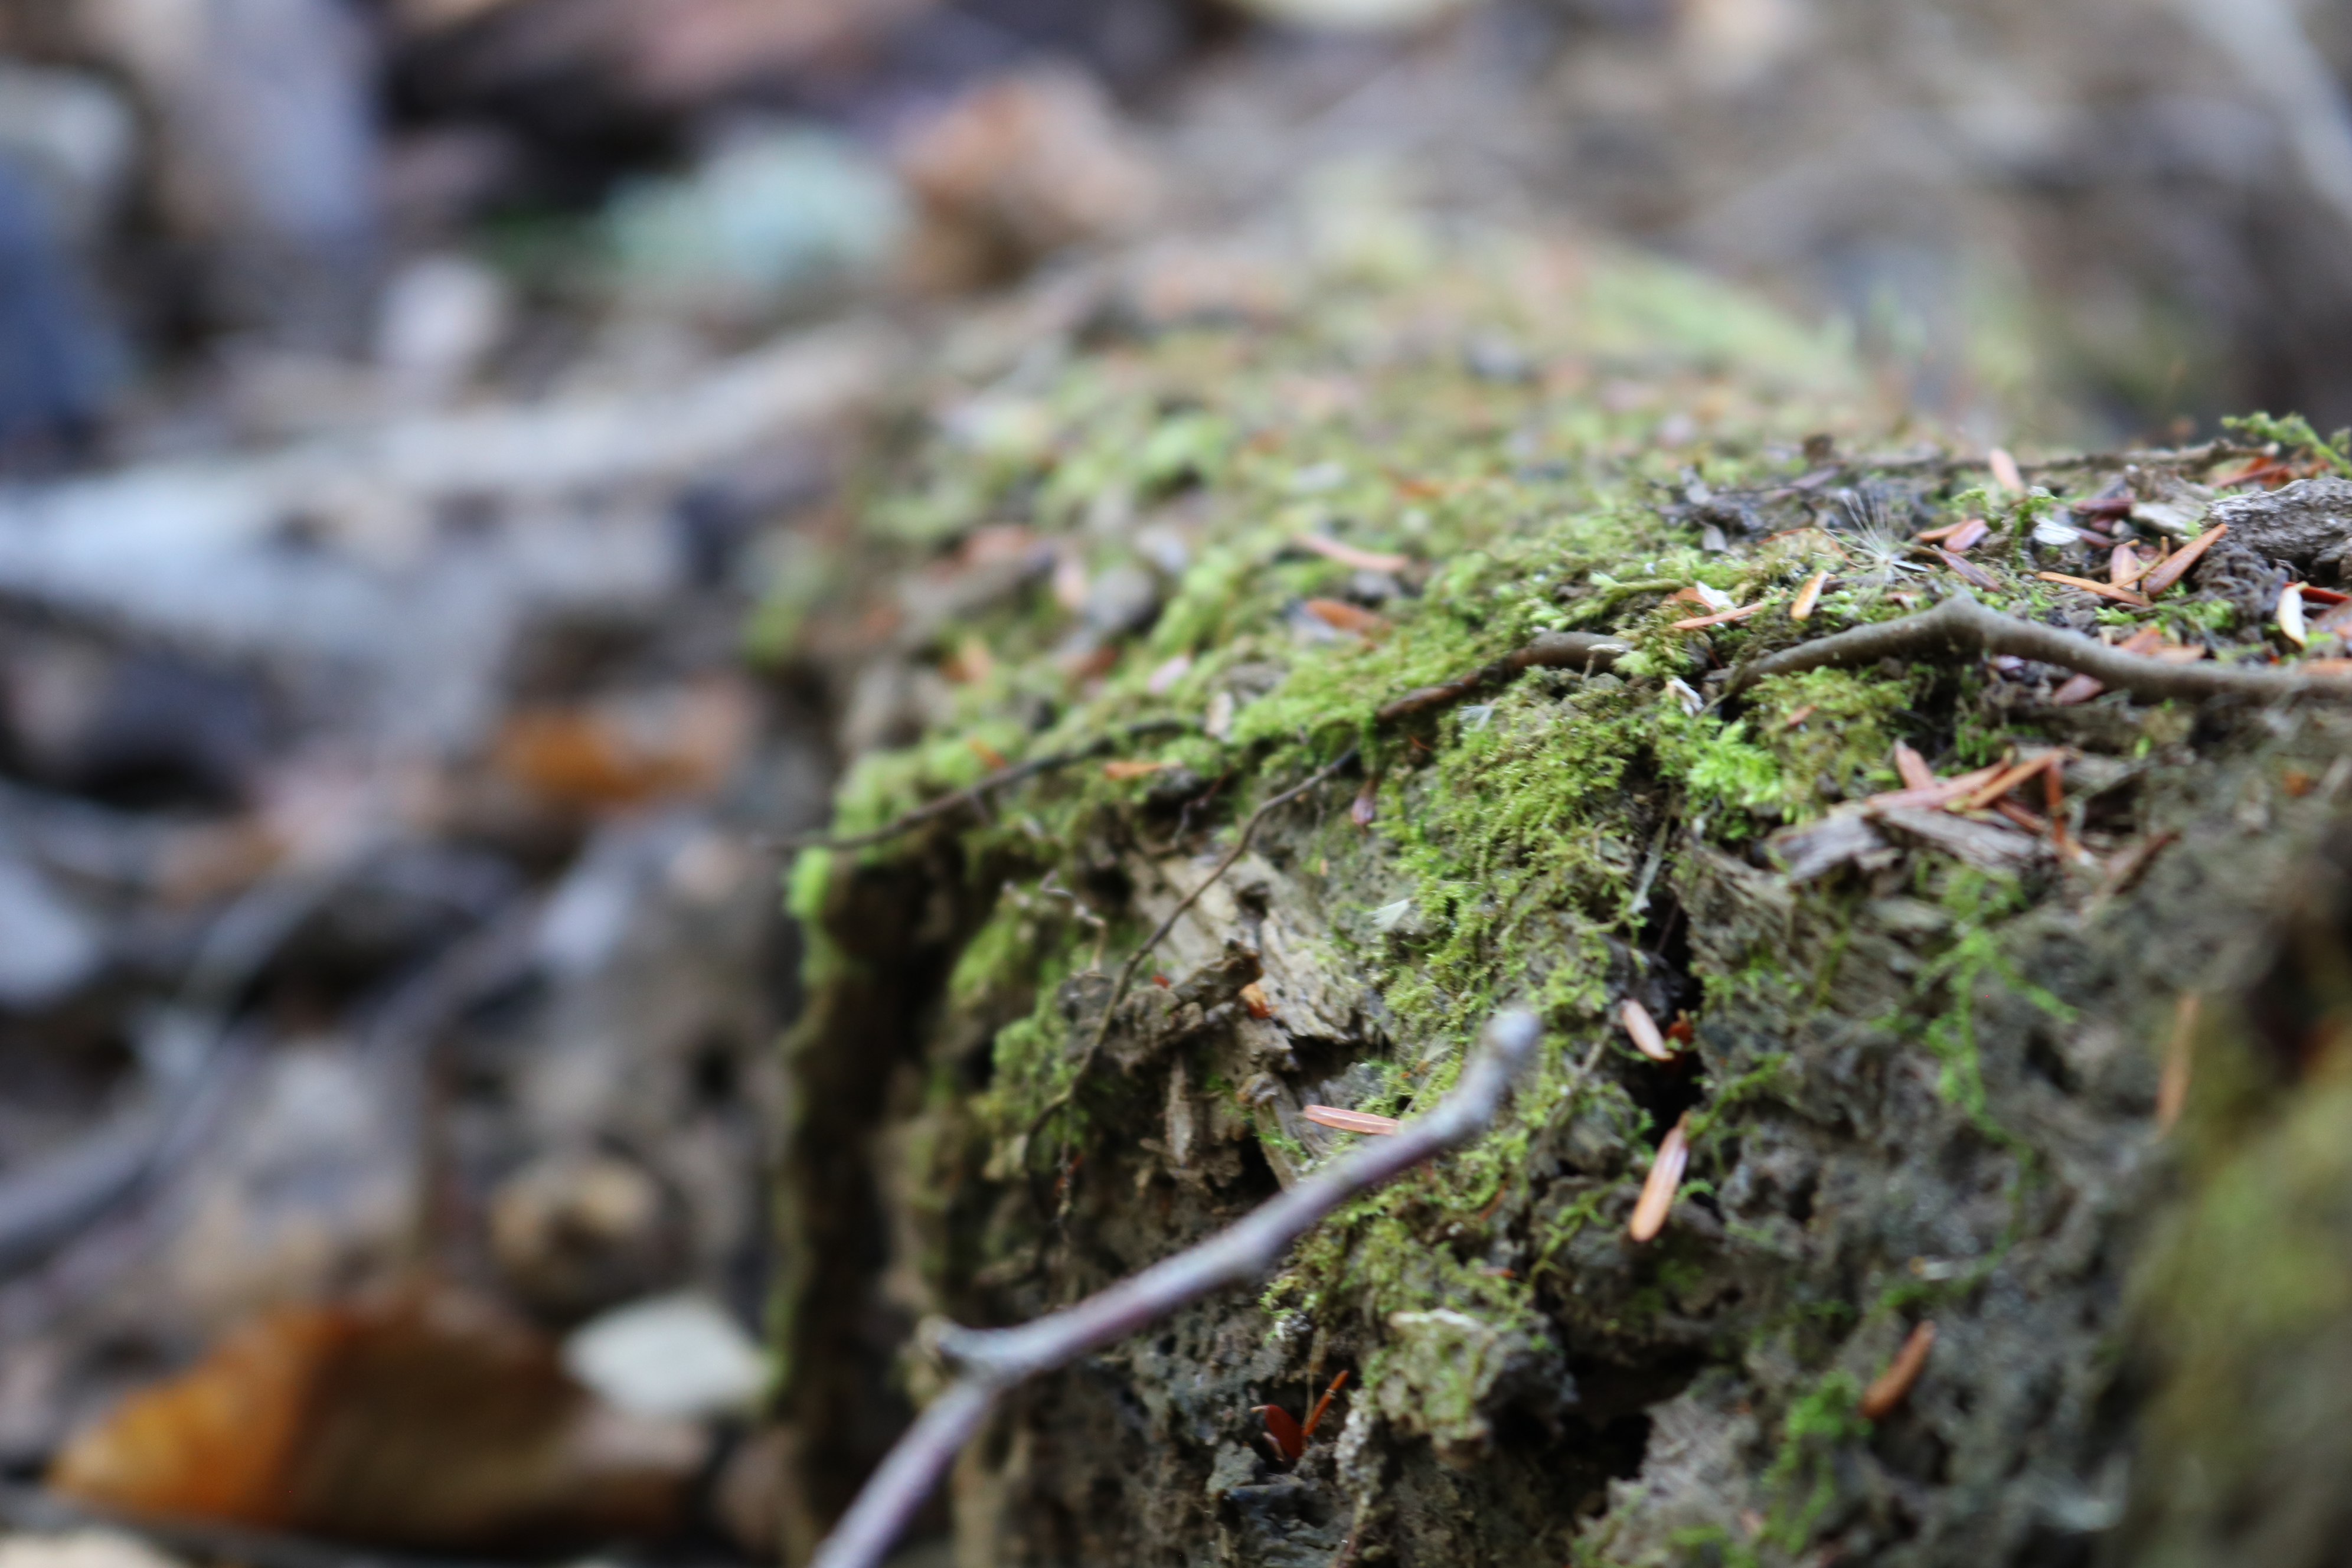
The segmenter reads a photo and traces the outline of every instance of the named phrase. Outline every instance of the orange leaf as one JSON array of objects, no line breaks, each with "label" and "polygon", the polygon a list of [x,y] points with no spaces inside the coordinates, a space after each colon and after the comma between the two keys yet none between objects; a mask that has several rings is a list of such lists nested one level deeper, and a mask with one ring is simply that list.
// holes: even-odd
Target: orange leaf
[{"label": "orange leaf", "polygon": [[336,1305],[279,1309],[250,1321],[185,1373],[139,1392],[71,1438],[50,1467],[49,1487],[98,1507],[414,1547],[471,1549],[656,1532],[670,1522],[707,1447],[693,1428],[605,1408],[569,1375],[544,1338],[486,1303],[451,1292],[411,1289]]},{"label": "orange leaf", "polygon": [[1116,782],[1122,782],[1150,776],[1171,765],[1165,761],[1114,760],[1103,763],[1101,772],[1105,778]]}]

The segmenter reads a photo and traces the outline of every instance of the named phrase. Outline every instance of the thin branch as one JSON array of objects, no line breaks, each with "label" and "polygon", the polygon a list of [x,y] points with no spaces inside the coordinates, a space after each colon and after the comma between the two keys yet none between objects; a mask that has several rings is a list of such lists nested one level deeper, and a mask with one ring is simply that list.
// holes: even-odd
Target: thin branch
[{"label": "thin branch", "polygon": [[[1631,644],[1605,635],[1579,632],[1544,632],[1527,646],[1453,681],[1412,689],[1376,710],[1375,721],[1386,724],[1461,699],[1481,689],[1505,683],[1530,668],[1574,668],[1590,674],[1608,670],[1621,656],[1632,651]],[[1631,584],[1624,587],[1645,588],[1654,584]]]},{"label": "thin branch", "polygon": [[1486,1047],[1468,1061],[1456,1086],[1428,1113],[1407,1120],[1394,1135],[1371,1140],[1306,1177],[1224,1231],[1069,1307],[1016,1328],[976,1331],[934,1321],[924,1328],[926,1342],[960,1373],[904,1435],[814,1558],[810,1568],[874,1568],[929,1495],[939,1479],[1003,1394],[1028,1378],[1068,1365],[1216,1289],[1262,1277],[1307,1229],[1349,1200],[1385,1183],[1424,1160],[1470,1141],[1492,1124],[1504,1094],[1534,1055],[1542,1029],[1533,1015],[1514,1009],[1496,1016],[1486,1030]]},{"label": "thin branch", "polygon": [[808,849],[852,850],[887,841],[925,824],[967,807],[981,808],[988,793],[1107,753],[1120,742],[1156,733],[1194,729],[1189,720],[1163,719],[1134,723],[1079,748],[1034,758],[995,771],[969,785],[909,810],[879,827],[856,834],[832,837],[814,831],[780,836],[768,841],[776,848],[787,851]]},{"label": "thin branch", "polygon": [[1245,820],[1234,845],[1202,882],[1175,906],[1153,932],[1123,963],[1095,1031],[1068,1081],[1035,1113],[1024,1136],[1024,1143],[1052,1115],[1067,1105],[1107,1038],[1118,1007],[1126,997],[1137,971],[1180,919],[1248,850],[1257,827],[1275,811],[1327,781],[1356,758],[1359,750],[1352,746],[1297,785],[1266,800]]},{"label": "thin branch", "polygon": [[1983,653],[2011,655],[2084,673],[2144,700],[2198,700],[2228,694],[2266,700],[2302,695],[2352,697],[2352,676],[2297,673],[2291,668],[2231,666],[2205,663],[2177,665],[2122,651],[2091,638],[1991,610],[1961,588],[1930,610],[1889,621],[1864,626],[1773,653],[1736,671],[1725,692],[1732,696],[1767,677],[1825,668],[1863,666],[1885,658],[1909,658]]}]

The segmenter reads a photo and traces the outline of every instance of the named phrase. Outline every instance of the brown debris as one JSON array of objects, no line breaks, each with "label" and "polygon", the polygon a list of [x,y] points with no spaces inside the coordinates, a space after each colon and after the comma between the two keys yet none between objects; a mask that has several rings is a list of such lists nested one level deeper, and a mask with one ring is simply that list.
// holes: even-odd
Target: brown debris
[{"label": "brown debris", "polygon": [[2190,1079],[2193,1046],[2201,1001],[2198,992],[2182,993],[2176,1004],[2174,1020],[2162,1065],[2154,1117],[2158,1134],[2170,1131],[2184,1110]]},{"label": "brown debris", "polygon": [[1305,549],[1357,570],[1391,574],[1403,572],[1412,565],[1412,558],[1402,554],[1367,551],[1349,545],[1323,534],[1308,531],[1293,535],[1293,542]]},{"label": "brown debris", "polygon": [[1674,1060],[1676,1053],[1668,1044],[1648,1010],[1637,1000],[1629,998],[1620,1005],[1620,1020],[1637,1050],[1654,1061],[1667,1062]]},{"label": "brown debris", "polygon": [[2145,593],[2151,599],[2160,595],[2179,581],[2212,544],[2229,531],[2230,524],[2221,523],[2206,530],[2148,572],[2141,581]]},{"label": "brown debris", "polygon": [[1687,1110],[1666,1133],[1657,1150],[1627,1226],[1627,1236],[1635,1244],[1646,1244],[1660,1233],[1669,1215],[1688,1163]]},{"label": "brown debris", "polygon": [[1393,1135],[1401,1126],[1400,1120],[1382,1115],[1314,1104],[1302,1106],[1300,1113],[1306,1121],[1339,1131],[1370,1135]]},{"label": "brown debris", "polygon": [[1668,629],[1681,631],[1696,630],[1745,619],[1766,607],[1764,601],[1699,616],[1686,618],[1671,623]]},{"label": "brown debris", "polygon": [[1827,569],[1817,572],[1801,585],[1790,609],[1790,616],[1793,621],[1803,622],[1811,617],[1830,574]]},{"label": "brown debris", "polygon": [[706,1447],[695,1429],[603,1407],[562,1369],[552,1345],[482,1301],[440,1290],[415,1289],[337,1305],[280,1309],[254,1319],[183,1375],[137,1394],[75,1437],[53,1463],[47,1484],[61,1494],[110,1509],[427,1547],[485,1547],[534,1539],[656,1533],[670,1523]]},{"label": "brown debris", "polygon": [[2150,600],[2144,595],[2125,587],[2063,574],[2044,571],[2034,574],[2039,579],[2074,587],[2138,608],[2151,608]]},{"label": "brown debris", "polygon": [[1334,629],[1368,638],[1375,638],[1391,629],[1391,623],[1382,616],[1343,601],[1321,597],[1309,597],[1300,606],[1306,613]]},{"label": "brown debris", "polygon": [[1933,1321],[1924,1321],[1915,1327],[1886,1370],[1866,1388],[1857,1407],[1859,1414],[1871,1422],[1882,1421],[1902,1405],[1923,1371],[1937,1334]]}]

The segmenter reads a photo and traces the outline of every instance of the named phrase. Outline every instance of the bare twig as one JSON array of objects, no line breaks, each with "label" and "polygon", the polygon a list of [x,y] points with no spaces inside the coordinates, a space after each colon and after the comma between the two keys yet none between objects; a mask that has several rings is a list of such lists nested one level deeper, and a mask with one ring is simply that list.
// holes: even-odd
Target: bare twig
[{"label": "bare twig", "polygon": [[969,785],[909,810],[877,828],[834,837],[816,831],[780,836],[767,842],[785,851],[806,849],[852,850],[887,841],[925,824],[967,807],[981,808],[990,793],[1047,773],[1105,754],[1120,742],[1156,733],[1194,729],[1189,720],[1163,719],[1133,723],[1081,747],[1027,760],[993,772]]},{"label": "bare twig", "polygon": [[1307,1176],[1226,1230],[1070,1307],[1013,1329],[975,1331],[937,1321],[925,1325],[925,1340],[960,1375],[904,1435],[814,1558],[811,1568],[871,1568],[879,1562],[964,1442],[975,1433],[998,1397],[1026,1379],[1066,1366],[1216,1289],[1258,1278],[1274,1266],[1298,1237],[1345,1202],[1395,1177],[1423,1161],[1472,1139],[1491,1125],[1505,1092],[1533,1056],[1542,1028],[1532,1014],[1515,1010],[1497,1015],[1486,1030],[1486,1048],[1468,1061],[1455,1088],[1427,1113],[1406,1121],[1395,1135],[1369,1142]]},{"label": "bare twig", "polygon": [[2146,700],[2187,700],[2231,695],[2268,700],[2300,695],[2352,697],[2352,677],[2299,673],[2289,668],[2168,663],[2127,653],[2080,635],[2021,619],[1985,607],[1965,590],[1957,591],[1930,611],[1854,628],[1771,654],[1737,671],[1725,692],[1733,696],[1766,677],[1826,668],[1869,664],[1884,658],[1906,658],[1979,653],[2010,655],[2072,669]]},{"label": "bare twig", "polygon": [[1034,1136],[1050,1117],[1068,1104],[1111,1029],[1118,1007],[1126,997],[1137,971],[1183,914],[1247,851],[1257,828],[1269,815],[1329,779],[1357,757],[1357,748],[1351,747],[1294,787],[1267,799],[1244,822],[1234,843],[1206,878],[1181,900],[1121,967],[1091,1038],[1068,1080],[1034,1116],[1024,1140]]},{"label": "bare twig", "polygon": [[1593,674],[1609,669],[1620,657],[1633,650],[1629,643],[1604,635],[1578,632],[1544,632],[1527,646],[1453,681],[1412,690],[1381,707],[1374,715],[1378,723],[1389,723],[1458,700],[1489,687],[1500,685],[1531,668],[1574,668]]}]

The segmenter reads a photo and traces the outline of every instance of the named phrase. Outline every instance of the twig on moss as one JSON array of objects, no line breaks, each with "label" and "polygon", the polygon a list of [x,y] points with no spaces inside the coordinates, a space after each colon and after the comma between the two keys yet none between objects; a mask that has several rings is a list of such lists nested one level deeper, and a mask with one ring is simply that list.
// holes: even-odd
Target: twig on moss
[{"label": "twig on moss", "polygon": [[[1574,668],[1591,674],[1607,670],[1622,656],[1632,651],[1631,644],[1606,635],[1579,632],[1543,632],[1525,647],[1453,681],[1412,689],[1376,710],[1375,721],[1387,724],[1459,700],[1488,687],[1503,684],[1530,668]],[[1620,585],[1646,588],[1656,584]]]},{"label": "twig on moss", "polygon": [[811,1568],[869,1568],[877,1564],[965,1442],[977,1432],[999,1396],[1027,1379],[1066,1366],[1216,1289],[1263,1277],[1297,1238],[1347,1201],[1388,1182],[1424,1160],[1470,1141],[1491,1125],[1506,1091],[1533,1058],[1542,1027],[1532,1014],[1513,1009],[1496,1016],[1486,1030],[1486,1047],[1470,1058],[1454,1088],[1430,1112],[1407,1120],[1393,1136],[1370,1141],[1311,1173],[1226,1230],[1067,1308],[1016,1328],[975,1331],[933,1320],[923,1327],[923,1341],[959,1374],[898,1441],[814,1557]]},{"label": "twig on moss", "polygon": [[1152,734],[1196,729],[1189,720],[1163,719],[1133,723],[1082,747],[1024,761],[998,770],[967,786],[908,810],[881,826],[857,834],[832,837],[815,831],[780,836],[769,842],[785,851],[806,849],[852,850],[884,842],[964,807],[981,808],[988,794],[1038,775],[1100,756],[1123,742]]},{"label": "twig on moss", "polygon": [[1024,1136],[1024,1145],[1051,1116],[1067,1105],[1098,1053],[1139,969],[1180,919],[1248,849],[1257,828],[1271,813],[1327,781],[1357,758],[1358,749],[1352,746],[1301,783],[1266,800],[1244,821],[1234,845],[1202,882],[1184,897],[1128,960],[1119,971],[1096,1028],[1068,1080],[1034,1116]]},{"label": "twig on moss", "polygon": [[1865,665],[1885,658],[1906,658],[1973,653],[2011,655],[2074,670],[2147,701],[2231,695],[2267,700],[2300,695],[2352,696],[2352,677],[2300,673],[2286,668],[2168,663],[2128,653],[2083,636],[1988,609],[1963,588],[1927,612],[1861,626],[1773,653],[1737,670],[1725,691],[1734,696],[1766,677],[1827,668]]}]

